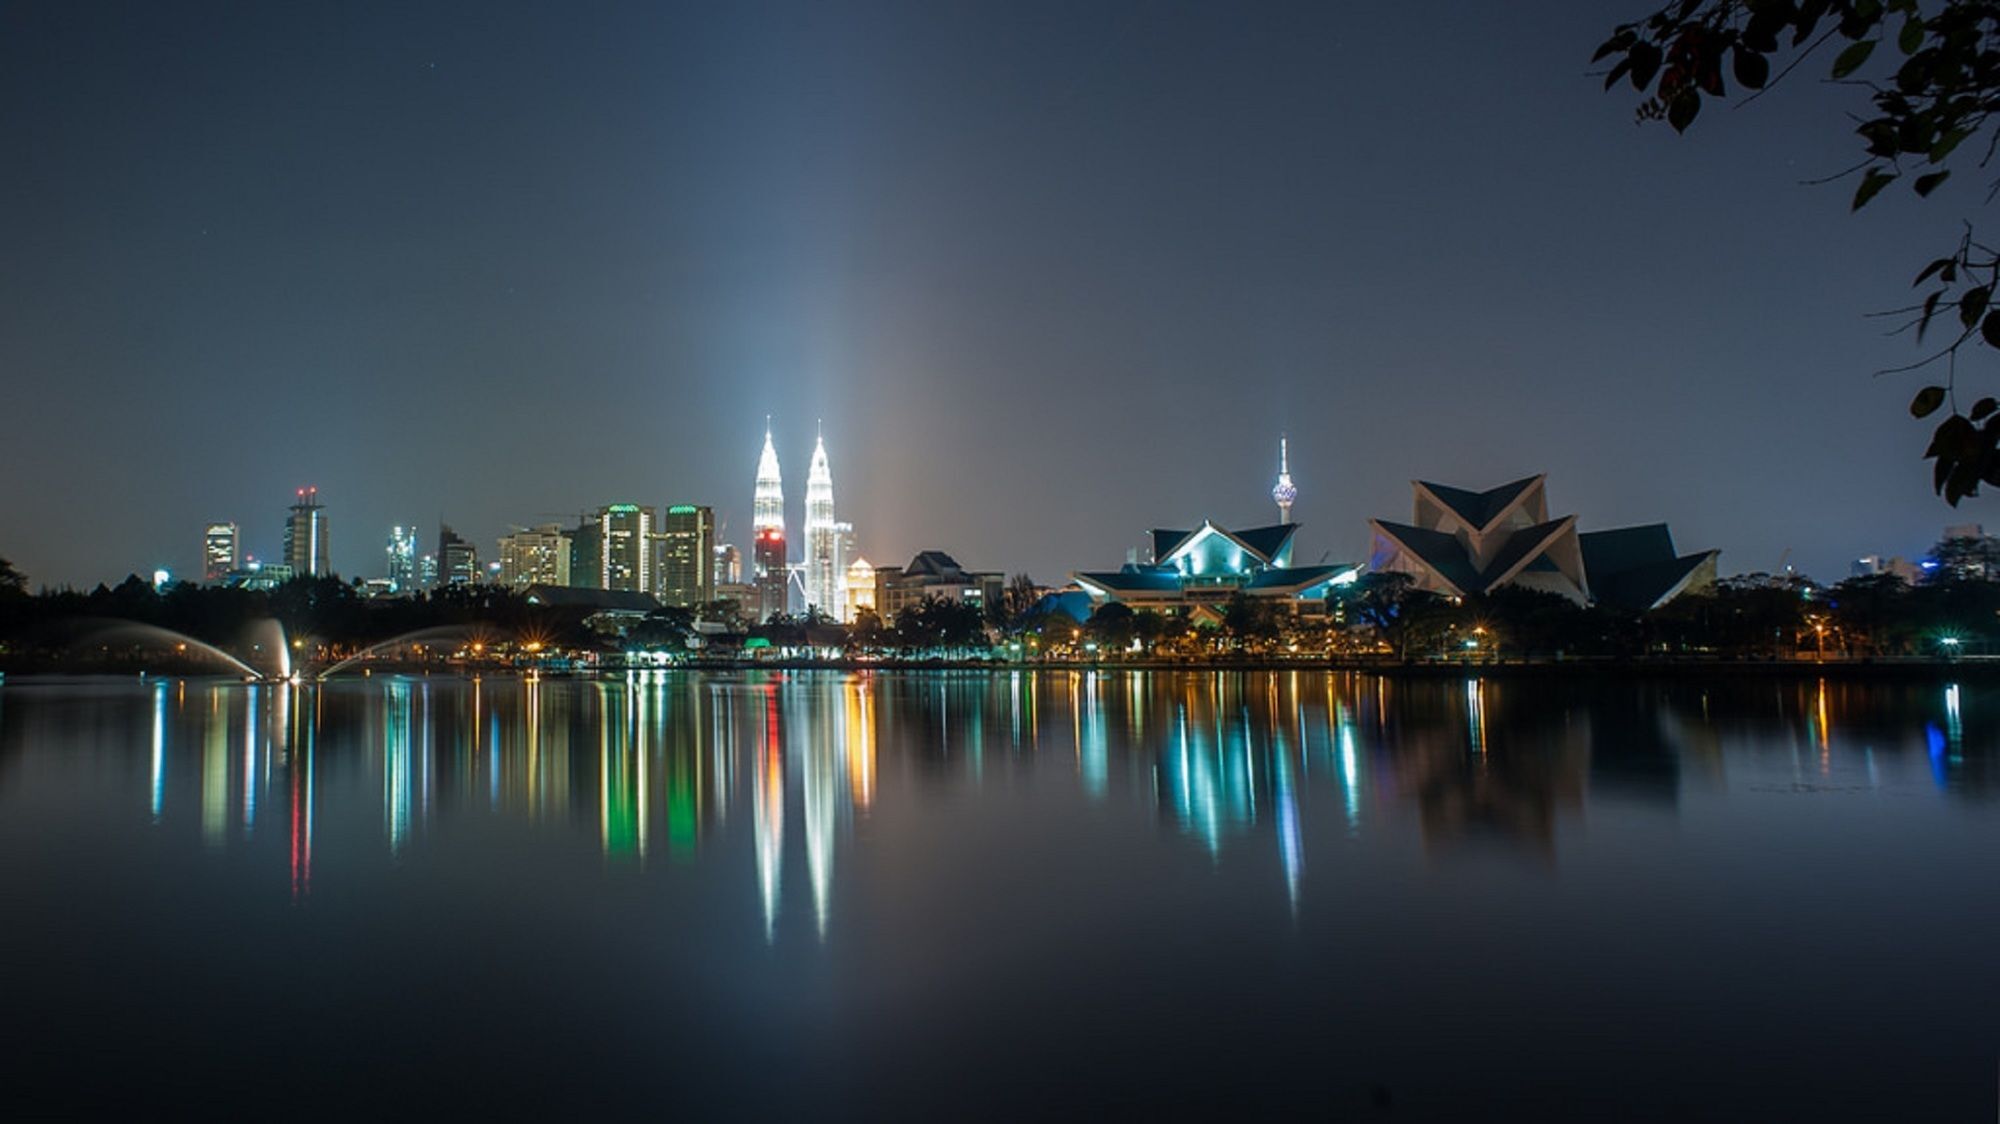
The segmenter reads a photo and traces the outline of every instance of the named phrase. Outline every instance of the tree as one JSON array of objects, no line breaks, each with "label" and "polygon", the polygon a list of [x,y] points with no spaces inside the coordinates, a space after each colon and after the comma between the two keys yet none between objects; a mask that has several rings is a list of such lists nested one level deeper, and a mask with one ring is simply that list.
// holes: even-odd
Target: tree
[{"label": "tree", "polygon": [[2000,578],[2000,540],[1987,536],[1976,537],[1959,536],[1942,539],[1932,547],[1926,558],[1927,579],[1935,582],[1974,581],[1992,581]]},{"label": "tree", "polygon": [[23,596],[27,593],[27,577],[5,558],[0,558],[0,597]]},{"label": "tree", "polygon": [[[1593,61],[1611,61],[1604,88],[1626,80],[1645,97],[1637,108],[1640,120],[1663,120],[1684,133],[1708,99],[1728,97],[1730,83],[1754,98],[1822,48],[1836,49],[1826,74],[1836,82],[1866,89],[1869,108],[1856,129],[1863,157],[1840,177],[1859,176],[1850,206],[1857,210],[1897,181],[1906,181],[1918,197],[1928,197],[1951,177],[1953,160],[1973,159],[1983,167],[2000,138],[2000,53],[2000,0],[1676,0],[1643,19],[1618,26],[1597,51]],[[1935,322],[1946,322],[1945,341],[1903,370],[1943,367],[1942,380],[1917,391],[1909,410],[1920,419],[1948,407],[1924,456],[1934,461],[1934,489],[1953,506],[1984,484],[2000,485],[2000,400],[1982,396],[1962,410],[1956,384],[1958,352],[1966,346],[2000,346],[2000,252],[1975,240],[1970,225],[1956,246],[1923,267],[1913,285],[1926,291],[1919,302],[1899,311],[1920,345]]]},{"label": "tree", "polygon": [[1019,630],[1027,615],[1041,599],[1042,591],[1027,573],[1016,573],[1009,578],[998,599],[987,607],[989,622],[1005,631]]},{"label": "tree", "polygon": [[1085,627],[1088,634],[1101,648],[1116,652],[1128,649],[1137,629],[1137,613],[1128,605],[1115,601],[1108,601],[1095,610]]}]

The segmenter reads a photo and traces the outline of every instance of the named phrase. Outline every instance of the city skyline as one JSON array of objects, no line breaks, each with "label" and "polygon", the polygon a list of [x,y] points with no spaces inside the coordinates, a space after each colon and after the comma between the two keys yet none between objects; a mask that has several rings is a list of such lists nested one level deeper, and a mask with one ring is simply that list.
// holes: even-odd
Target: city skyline
[{"label": "city skyline", "polygon": [[[1847,165],[1845,139],[1801,126],[1820,112],[1796,83],[1685,138],[1643,128],[1585,72],[1606,16],[1581,0],[1550,6],[1532,29],[1502,11],[1465,11],[1441,43],[1418,10],[885,9],[879,26],[810,8],[692,13],[614,6],[583,17],[500,4],[475,34],[443,14],[321,13],[306,31],[250,12],[189,18],[149,8],[13,10],[0,43],[0,128],[27,156],[0,171],[11,199],[0,234],[15,251],[0,290],[0,364],[13,374],[0,551],[39,584],[86,586],[160,568],[199,573],[190,527],[228,517],[259,559],[279,554],[269,496],[311,479],[334,511],[332,570],[376,573],[385,528],[436,512],[487,552],[508,527],[624,495],[715,504],[721,540],[747,546],[741,453],[768,412],[796,457],[814,417],[840,436],[842,509],[877,560],[939,546],[1048,580],[1082,559],[1113,557],[1191,509],[1241,523],[1264,519],[1272,434],[1290,435],[1303,556],[1359,556],[1369,515],[1396,507],[1413,479],[1494,480],[1545,472],[1569,482],[1572,507],[1596,526],[1657,518],[1724,552],[1724,569],[1840,573],[1853,557],[1920,552],[1946,523],[1999,522],[1990,496],[1950,509],[1930,496],[1924,426],[1902,412],[1916,380],[1870,374],[1916,357],[1864,316],[1908,301],[1892,272],[1911,246],[1957,237],[1956,216],[1897,196],[1850,216],[1847,190],[1798,184]],[[1445,53],[1449,79],[1412,79],[1406,62],[1418,43]],[[526,455],[498,455],[528,416],[541,421]]]}]

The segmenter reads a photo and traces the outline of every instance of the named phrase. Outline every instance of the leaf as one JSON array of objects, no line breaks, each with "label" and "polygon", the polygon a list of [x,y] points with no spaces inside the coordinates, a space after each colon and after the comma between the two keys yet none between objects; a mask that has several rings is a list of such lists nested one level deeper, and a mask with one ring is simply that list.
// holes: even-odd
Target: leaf
[{"label": "leaf", "polygon": [[1837,56],[1831,71],[1831,78],[1841,79],[1850,75],[1867,61],[1878,41],[1874,40],[1858,40],[1847,47]]},{"label": "leaf", "polygon": [[1949,170],[1945,170],[1924,175],[1917,178],[1914,185],[1915,192],[1921,197],[1926,197],[1946,180],[1951,174]]},{"label": "leaf", "polygon": [[1629,58],[1619,62],[1607,75],[1604,82],[1604,89],[1608,91],[1630,70],[1631,64]]},{"label": "leaf", "polygon": [[1898,38],[1898,46],[1905,55],[1912,55],[1921,48],[1925,35],[1925,26],[1920,18],[1913,16],[1904,23]]},{"label": "leaf", "polygon": [[1981,323],[1981,336],[1989,346],[2000,348],[2000,311],[1994,311],[1988,313]]},{"label": "leaf", "polygon": [[1942,386],[1926,386],[1917,393],[1910,405],[1910,411],[1913,417],[1922,418],[1934,413],[1944,402],[1946,391]]},{"label": "leaf", "polygon": [[1678,132],[1684,132],[1699,113],[1701,101],[1700,94],[1692,89],[1682,89],[1669,103],[1667,109],[1668,123]]},{"label": "leaf", "polygon": [[1984,315],[1993,294],[1991,285],[1968,289],[1959,300],[1959,315],[1963,326],[1970,329],[1980,322],[1980,318]]},{"label": "leaf", "polygon": [[1930,163],[1940,163],[1964,140],[1971,135],[1972,129],[1956,128],[1945,133],[1930,149],[1927,155]]},{"label": "leaf", "polygon": [[1920,273],[1912,283],[1913,287],[1923,284],[1926,280],[1934,274],[1952,264],[1953,258],[1946,257],[1934,260]]},{"label": "leaf", "polygon": [[1939,290],[1931,293],[1926,299],[1923,306],[1922,314],[1917,327],[1917,340],[1921,342],[1940,300],[1945,294],[1945,290]]},{"label": "leaf", "polygon": [[1975,421],[1979,421],[1994,413],[1996,409],[2000,409],[2000,402],[1991,396],[1980,399],[1972,408],[1968,416]]},{"label": "leaf", "polygon": [[1885,172],[1878,169],[1871,169],[1865,175],[1855,194],[1851,206],[1851,210],[1858,210],[1897,177],[1894,173]]},{"label": "leaf", "polygon": [[1650,85],[1661,64],[1661,51],[1657,45],[1645,41],[1634,45],[1628,53],[1628,60],[1631,64],[1631,81],[1636,90],[1643,91]]},{"label": "leaf", "polygon": [[1769,68],[1768,61],[1763,55],[1739,44],[1734,48],[1732,56],[1732,67],[1735,78],[1739,85],[1749,89],[1761,89],[1768,79]]}]

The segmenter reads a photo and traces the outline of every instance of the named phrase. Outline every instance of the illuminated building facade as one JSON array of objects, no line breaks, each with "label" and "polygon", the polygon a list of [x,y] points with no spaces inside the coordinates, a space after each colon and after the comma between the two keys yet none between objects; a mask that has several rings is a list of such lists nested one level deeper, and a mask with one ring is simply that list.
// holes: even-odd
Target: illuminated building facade
[{"label": "illuminated building facade", "polygon": [[753,511],[753,563],[752,584],[758,589],[755,604],[745,607],[752,619],[760,622],[787,610],[787,553],[780,468],[768,424],[756,477]]},{"label": "illuminated building facade", "polygon": [[398,525],[392,528],[386,547],[387,563],[386,576],[391,592],[400,593],[410,593],[419,588],[417,542],[414,525],[406,526]]},{"label": "illuminated building facade", "polygon": [[231,522],[216,522],[207,525],[204,536],[203,554],[204,568],[204,581],[212,584],[221,582],[230,572],[240,567],[240,538],[238,526]]},{"label": "illuminated building facade", "polygon": [[1115,601],[1137,608],[1180,614],[1209,610],[1239,594],[1294,610],[1323,608],[1328,590],[1357,580],[1361,568],[1350,564],[1292,565],[1293,538],[1299,526],[1291,522],[1231,532],[1206,520],[1195,530],[1156,529],[1152,533],[1152,562],[1141,564],[1129,562],[1118,571],[1079,571],[1071,575],[1096,603]]},{"label": "illuminated building facade", "polygon": [[845,620],[844,528],[851,536],[851,528],[837,522],[830,470],[822,436],[817,438],[809,469],[806,504],[804,583],[806,606],[836,620]]},{"label": "illuminated building facade", "polygon": [[904,609],[918,604],[928,597],[958,601],[983,606],[997,602],[1004,589],[1005,575],[998,571],[965,571],[952,556],[942,551],[928,550],[917,554],[908,566],[901,569],[889,568],[875,570],[876,592],[875,601],[876,611],[886,621],[891,621]]},{"label": "illuminated building facade", "polygon": [[712,576],[712,585],[718,588],[725,585],[734,585],[741,582],[742,568],[741,554],[736,545],[726,543],[715,546]]},{"label": "illuminated building facade", "polygon": [[651,593],[652,585],[653,512],[650,507],[631,504],[612,504],[600,509],[598,521],[598,588],[609,591]]},{"label": "illuminated building facade", "polygon": [[667,508],[658,538],[657,566],[658,574],[654,592],[664,605],[694,608],[715,600],[714,559],[714,517],[712,509],[706,506],[679,504]]},{"label": "illuminated building facade", "polygon": [[845,623],[851,623],[861,611],[874,611],[876,606],[876,570],[865,558],[857,558],[845,569],[845,577],[847,594]]},{"label": "illuminated building facade", "polygon": [[441,583],[446,586],[463,586],[478,582],[479,572],[476,551],[472,543],[456,533],[449,525],[440,524],[438,549],[436,557]]},{"label": "illuminated building facade", "polygon": [[571,586],[571,536],[557,524],[545,524],[532,528],[519,528],[499,540],[499,580],[502,585],[515,589],[524,589],[530,585]]},{"label": "illuminated building facade", "polygon": [[318,502],[316,486],[298,489],[295,502],[289,509],[284,535],[284,562],[297,576],[320,576],[330,574],[326,509]]},{"label": "illuminated building facade", "polygon": [[1550,519],[1543,474],[1479,492],[1415,480],[1412,523],[1370,520],[1373,537],[1371,567],[1379,571],[1408,573],[1420,588],[1455,597],[1486,594],[1507,586],[1554,593],[1580,605],[1593,603],[1638,611],[1659,607],[1685,592],[1710,587],[1715,580],[1718,550],[1678,556],[1665,523],[1579,534],[1574,514]]}]

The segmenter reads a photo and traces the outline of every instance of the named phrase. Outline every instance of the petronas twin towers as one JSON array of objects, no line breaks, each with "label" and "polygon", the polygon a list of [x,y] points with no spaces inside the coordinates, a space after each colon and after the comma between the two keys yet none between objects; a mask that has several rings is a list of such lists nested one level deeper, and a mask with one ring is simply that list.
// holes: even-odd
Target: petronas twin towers
[{"label": "petronas twin towers", "polygon": [[796,572],[801,581],[805,607],[837,620],[848,619],[846,571],[853,533],[851,524],[837,522],[832,479],[822,433],[817,435],[808,473],[805,527],[805,559],[795,567],[788,562],[781,471],[768,422],[758,468],[753,512],[755,581],[758,592],[758,615],[762,620],[787,608],[788,579]]}]

